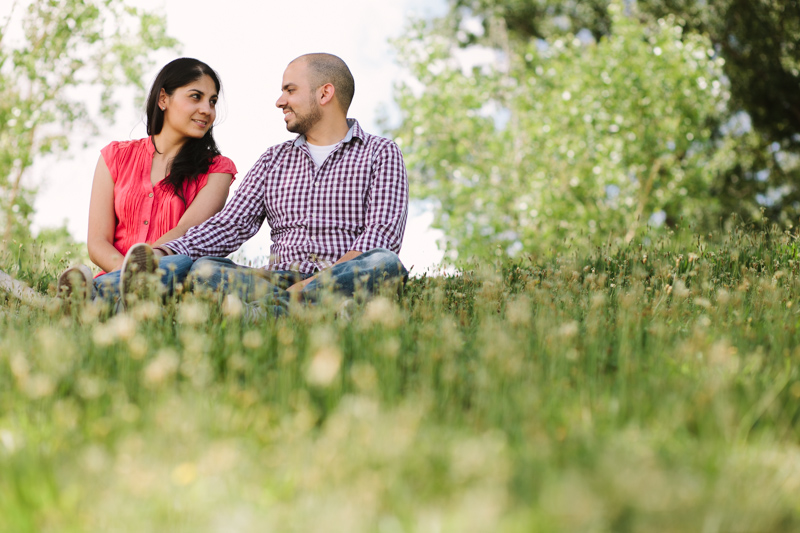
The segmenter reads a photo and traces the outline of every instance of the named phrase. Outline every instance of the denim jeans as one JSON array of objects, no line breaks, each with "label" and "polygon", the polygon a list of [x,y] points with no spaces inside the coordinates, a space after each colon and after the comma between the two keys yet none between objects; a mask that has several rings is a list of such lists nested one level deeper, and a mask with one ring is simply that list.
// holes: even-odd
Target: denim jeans
[{"label": "denim jeans", "polygon": [[[166,295],[172,295],[175,286],[183,282],[186,278],[192,266],[193,262],[190,257],[183,255],[174,255],[160,258],[158,268],[161,275],[161,285],[166,289]],[[116,302],[120,295],[120,270],[116,270],[94,278],[94,290],[91,298],[99,298],[106,301],[112,302]]]},{"label": "denim jeans", "polygon": [[[291,271],[274,271],[237,265],[227,258],[205,257],[196,261],[189,272],[196,292],[214,292],[221,296],[234,293],[245,304],[257,303],[266,307],[287,308],[290,300],[290,294],[286,289],[297,282],[308,278],[312,275]],[[399,288],[407,280],[408,273],[396,254],[384,249],[373,249],[349,261],[335,265],[321,273],[300,292],[301,301],[314,304],[328,291],[346,297],[373,294],[384,283],[394,284]],[[282,314],[279,309],[272,309],[277,314]]]}]

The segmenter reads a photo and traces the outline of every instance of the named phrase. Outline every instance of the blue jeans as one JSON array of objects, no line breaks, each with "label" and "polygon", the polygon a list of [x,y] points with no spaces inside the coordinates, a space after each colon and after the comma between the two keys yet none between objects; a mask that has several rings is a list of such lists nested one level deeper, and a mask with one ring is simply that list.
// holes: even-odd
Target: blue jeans
[{"label": "blue jeans", "polygon": [[[254,303],[286,309],[290,300],[290,294],[286,289],[297,282],[312,276],[294,271],[272,271],[261,268],[253,268],[237,265],[227,258],[204,257],[196,261],[189,272],[196,292],[213,292],[219,295],[234,294],[244,303]],[[408,272],[395,253],[384,249],[373,249],[349,261],[335,265],[321,273],[300,292],[301,300],[312,304],[319,300],[323,293],[331,291],[345,297],[374,294],[385,282],[394,285],[399,290],[407,278]]]},{"label": "blue jeans", "polygon": [[[193,262],[190,257],[183,255],[172,255],[160,259],[158,268],[161,275],[161,284],[166,290],[166,295],[172,295],[175,286],[183,282],[186,278],[192,266]],[[116,270],[94,278],[94,290],[91,298],[99,298],[110,302],[114,302],[120,297],[120,270]]]}]

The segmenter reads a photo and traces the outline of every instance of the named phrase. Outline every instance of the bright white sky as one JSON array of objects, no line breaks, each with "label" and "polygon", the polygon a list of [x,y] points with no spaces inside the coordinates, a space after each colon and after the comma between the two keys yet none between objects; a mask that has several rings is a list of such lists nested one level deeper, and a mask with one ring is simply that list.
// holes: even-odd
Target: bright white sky
[{"label": "bright white sky", "polygon": [[[215,135],[222,152],[234,161],[239,171],[234,188],[267,147],[293,137],[285,128],[280,110],[275,107],[284,68],[295,57],[308,52],[328,52],[338,55],[348,64],[356,80],[356,92],[349,116],[357,118],[367,132],[380,133],[376,123],[382,110],[396,117],[396,110],[391,99],[392,83],[403,75],[396,63],[388,40],[400,34],[410,14],[429,16],[442,14],[446,8],[445,0],[358,0],[286,2],[233,0],[226,2],[175,0],[139,0],[136,4],[166,12],[168,33],[182,43],[180,55],[199,58],[217,70],[224,85]],[[142,101],[137,109],[127,106],[122,108],[113,127],[106,128],[84,149],[75,145],[68,160],[49,160],[36,166],[32,176],[40,186],[33,229],[66,223],[73,236],[85,242],[88,226],[87,218],[92,175],[101,148],[110,141],[145,137]],[[400,256],[406,267],[414,266],[413,274],[420,274],[438,264],[443,255],[436,245],[441,232],[429,229],[433,216],[419,203],[412,203],[403,246]],[[267,224],[243,249],[243,256],[259,265],[265,263],[270,243]],[[177,55],[158,53],[156,66],[145,78],[148,87],[160,67]]]}]

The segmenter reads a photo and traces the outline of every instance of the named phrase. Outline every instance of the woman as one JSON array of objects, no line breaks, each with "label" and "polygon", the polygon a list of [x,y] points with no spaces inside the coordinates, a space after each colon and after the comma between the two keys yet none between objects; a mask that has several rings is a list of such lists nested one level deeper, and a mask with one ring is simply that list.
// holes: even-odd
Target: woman
[{"label": "woman", "polygon": [[[157,76],[150,90],[146,108],[148,137],[134,141],[113,142],[101,150],[93,181],[89,214],[88,250],[91,260],[105,272],[93,280],[89,269],[84,264],[72,267],[59,276],[58,293],[66,297],[74,292],[109,299],[118,297],[124,277],[119,273],[131,264],[138,266],[153,258],[149,245],[157,246],[181,236],[190,228],[204,221],[223,207],[236,172],[233,162],[220,154],[213,137],[213,126],[220,89],[219,76],[206,64],[193,58],[181,58],[168,63]],[[187,256],[171,256],[160,260],[163,285],[170,288],[184,280],[192,263]]]}]

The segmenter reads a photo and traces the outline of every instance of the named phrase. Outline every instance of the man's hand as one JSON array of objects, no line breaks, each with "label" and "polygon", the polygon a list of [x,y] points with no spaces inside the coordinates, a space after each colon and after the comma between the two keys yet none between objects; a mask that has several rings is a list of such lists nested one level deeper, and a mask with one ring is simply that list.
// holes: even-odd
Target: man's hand
[{"label": "man's hand", "polygon": [[312,276],[304,280],[302,280],[294,284],[287,288],[287,291],[294,292],[299,292],[303,290],[310,282],[316,278],[316,276]]},{"label": "man's hand", "polygon": [[[318,274],[298,282],[289,287],[287,291],[293,292],[297,292],[301,291],[312,281],[316,278]],[[363,253],[360,251],[349,251],[337,261],[333,264],[335,265],[346,262],[357,257]]]},{"label": "man's hand", "polygon": [[162,245],[163,246],[153,247],[153,251],[156,258],[160,259],[161,258],[169,255],[173,255],[173,253],[168,253],[172,251],[168,248],[167,248]]}]

